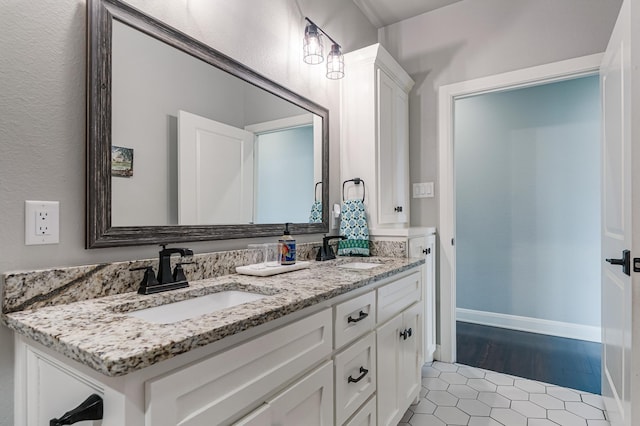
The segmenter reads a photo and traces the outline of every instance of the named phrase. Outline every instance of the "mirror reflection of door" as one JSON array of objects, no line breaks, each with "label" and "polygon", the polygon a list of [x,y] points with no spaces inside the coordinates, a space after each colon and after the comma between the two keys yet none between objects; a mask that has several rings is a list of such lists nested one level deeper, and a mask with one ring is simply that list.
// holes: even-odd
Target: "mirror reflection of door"
[{"label": "mirror reflection of door", "polygon": [[252,222],[253,189],[253,153],[254,133],[183,111],[179,111],[178,122],[178,221],[180,225],[219,224],[247,224]]},{"label": "mirror reflection of door", "polygon": [[287,222],[300,223],[308,221],[312,205],[315,199],[315,180],[321,173],[319,162],[313,160],[321,157],[315,152],[320,145],[318,141],[320,125],[316,123],[312,114],[304,114],[297,116],[255,124],[244,128],[256,134],[254,150],[255,166],[254,177],[255,181],[254,214],[254,223],[280,223]]},{"label": "mirror reflection of door", "polygon": [[307,222],[314,200],[314,182],[316,165],[314,161],[315,137],[313,116],[309,114],[247,126],[245,130],[181,110],[178,117],[178,223],[182,225],[257,223],[265,224],[290,222],[297,223]]},{"label": "mirror reflection of door", "polygon": [[313,192],[314,188],[313,175],[307,172],[313,169],[313,142],[312,135],[313,129],[311,125],[256,135],[255,158],[255,223],[276,223],[287,222],[300,223],[308,221],[310,210],[314,200]]}]

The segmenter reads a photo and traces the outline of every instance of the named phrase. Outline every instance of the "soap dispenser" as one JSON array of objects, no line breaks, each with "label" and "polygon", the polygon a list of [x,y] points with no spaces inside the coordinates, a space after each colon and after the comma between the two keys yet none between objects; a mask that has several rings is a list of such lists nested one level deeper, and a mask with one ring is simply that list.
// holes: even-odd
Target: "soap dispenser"
[{"label": "soap dispenser", "polygon": [[289,226],[292,223],[286,223],[284,233],[279,242],[279,263],[282,265],[291,265],[295,264],[296,258],[296,242],[294,238],[290,235]]}]

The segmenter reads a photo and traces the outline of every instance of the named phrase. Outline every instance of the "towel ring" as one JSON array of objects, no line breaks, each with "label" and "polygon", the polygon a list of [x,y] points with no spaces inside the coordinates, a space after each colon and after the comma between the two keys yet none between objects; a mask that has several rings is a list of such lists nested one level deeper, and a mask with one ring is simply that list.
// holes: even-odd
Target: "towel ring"
[{"label": "towel ring", "polygon": [[342,189],[342,200],[345,201],[345,184],[348,182],[354,182],[355,185],[358,185],[362,183],[363,187],[363,193],[362,202],[366,201],[365,200],[365,194],[366,188],[364,180],[360,178],[352,178],[354,179],[347,180],[343,182]]},{"label": "towel ring", "polygon": [[322,181],[320,181],[316,183],[314,189],[314,201],[318,202],[317,197],[317,189],[318,185],[321,185],[322,183]]}]

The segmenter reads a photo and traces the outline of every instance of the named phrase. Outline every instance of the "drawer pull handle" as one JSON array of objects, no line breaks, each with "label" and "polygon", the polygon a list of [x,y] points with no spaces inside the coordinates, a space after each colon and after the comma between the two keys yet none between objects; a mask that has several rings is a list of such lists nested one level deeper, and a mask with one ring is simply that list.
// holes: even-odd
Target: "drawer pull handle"
[{"label": "drawer pull handle", "polygon": [[355,379],[351,376],[348,377],[348,383],[356,383],[360,381],[366,376],[369,371],[370,370],[368,370],[361,366],[359,370],[360,374],[361,373],[359,377],[355,378]]},{"label": "drawer pull handle", "polygon": [[50,426],[54,426],[71,425],[77,422],[88,420],[98,420],[103,419],[103,411],[104,405],[102,397],[96,394],[92,394],[76,408],[67,412],[61,417],[59,419],[55,418],[51,419],[49,423]]},{"label": "drawer pull handle", "polygon": [[408,340],[406,339],[412,336],[412,329],[410,328],[408,329],[403,330],[405,331],[400,332],[400,336],[404,339],[402,340]]},{"label": "drawer pull handle", "polygon": [[356,323],[363,320],[363,319],[367,318],[369,314],[362,311],[359,312],[359,317],[355,319],[350,316],[348,317],[347,322],[350,323]]}]

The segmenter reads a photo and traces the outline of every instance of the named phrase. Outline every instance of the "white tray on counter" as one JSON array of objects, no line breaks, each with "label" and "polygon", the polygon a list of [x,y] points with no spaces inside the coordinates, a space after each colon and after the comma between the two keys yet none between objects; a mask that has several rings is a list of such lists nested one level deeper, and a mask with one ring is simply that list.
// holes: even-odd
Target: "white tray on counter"
[{"label": "white tray on counter", "polygon": [[264,263],[241,266],[236,266],[236,272],[240,274],[256,276],[269,276],[293,271],[308,268],[310,267],[310,261],[298,261],[294,264],[290,265],[281,265],[275,262],[269,262],[266,267]]}]

